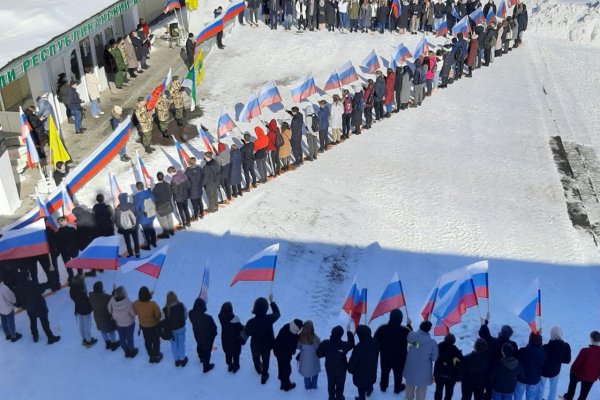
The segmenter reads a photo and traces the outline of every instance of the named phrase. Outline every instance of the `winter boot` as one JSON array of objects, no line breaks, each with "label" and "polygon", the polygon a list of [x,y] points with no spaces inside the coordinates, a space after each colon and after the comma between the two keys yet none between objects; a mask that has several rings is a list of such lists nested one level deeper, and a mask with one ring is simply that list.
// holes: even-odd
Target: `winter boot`
[{"label": "winter boot", "polygon": [[214,368],[214,364],[212,363],[208,363],[210,364],[204,365],[203,372],[203,373],[207,373],[213,369]]},{"label": "winter boot", "polygon": [[180,363],[181,367],[185,367],[186,366],[188,362],[188,358],[186,356],[184,359],[180,361]]},{"label": "winter boot", "polygon": [[59,341],[61,337],[53,335],[48,338],[48,344],[50,345]]},{"label": "winter boot", "polygon": [[21,334],[17,332],[16,334],[15,332],[15,336],[11,339],[11,343],[12,341],[13,343],[18,341],[18,340],[22,338],[22,334]]},{"label": "winter boot", "polygon": [[114,352],[115,351],[120,347],[120,342],[116,341],[111,343],[110,350]]},{"label": "winter boot", "polygon": [[120,160],[124,162],[129,162],[131,160],[129,156],[126,154],[121,154],[120,156]]}]

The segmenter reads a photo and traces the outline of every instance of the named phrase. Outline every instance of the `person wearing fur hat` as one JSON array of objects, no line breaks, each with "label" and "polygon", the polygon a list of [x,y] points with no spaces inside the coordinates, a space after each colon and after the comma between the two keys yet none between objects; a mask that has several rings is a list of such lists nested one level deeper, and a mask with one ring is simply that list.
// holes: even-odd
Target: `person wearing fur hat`
[{"label": "person wearing fur hat", "polygon": [[[255,315],[247,323],[244,330],[245,335],[251,338],[250,345],[254,366],[257,373],[261,375],[261,384],[265,384],[269,377],[269,369],[270,353],[273,347],[274,337],[273,325],[280,317],[280,312],[276,303],[274,302],[271,294],[268,301],[262,297],[256,298],[252,312]],[[270,305],[272,313],[267,314]]]},{"label": "person wearing fur hat", "polygon": [[600,380],[600,332],[594,330],[590,335],[590,339],[591,343],[588,347],[581,349],[571,367],[570,374],[570,378],[567,392],[564,395],[564,400],[574,400],[577,384],[582,383],[578,400],[586,400],[589,393],[595,381]]},{"label": "person wearing fur hat", "polygon": [[348,329],[347,334],[347,340],[343,342],[344,329],[340,326],[336,326],[331,330],[330,338],[325,340],[318,346],[316,354],[320,358],[325,358],[325,366],[328,383],[328,395],[330,400],[344,400],[343,394],[348,366],[347,355],[355,346],[354,335]]},{"label": "person wearing fur hat", "polygon": [[424,400],[427,389],[427,387],[433,383],[433,363],[438,359],[438,347],[436,341],[430,337],[430,332],[432,325],[431,321],[422,321],[418,330],[409,333],[407,338],[408,344],[408,351],[404,371],[403,371],[406,382],[406,400],[414,400],[416,395],[416,400]]},{"label": "person wearing fur hat", "polygon": [[398,394],[406,388],[402,381],[403,371],[407,353],[407,336],[412,330],[409,319],[407,327],[402,325],[403,314],[400,309],[395,309],[390,312],[388,323],[382,325],[375,331],[374,338],[378,344],[379,348],[381,372],[380,387],[382,392],[386,391],[389,384],[389,375],[393,370],[394,382],[394,393]]},{"label": "person wearing fur hat", "polygon": [[487,342],[481,338],[477,338],[473,347],[473,351],[465,356],[461,364],[460,377],[461,375],[461,391],[463,400],[483,400],[484,392],[491,368],[492,358]]},{"label": "person wearing fur hat", "polygon": [[212,317],[206,313],[207,309],[205,301],[201,298],[197,298],[192,309],[189,313],[189,318],[192,325],[195,340],[197,345],[196,347],[198,356],[203,366],[203,372],[206,373],[214,368],[214,364],[210,363],[214,340],[217,335],[217,327]]},{"label": "person wearing fur hat", "polygon": [[[122,107],[115,105],[111,111],[111,117],[110,121],[111,127],[113,131],[117,129],[118,125],[123,121],[122,116]],[[130,157],[126,153],[126,143],[120,148],[119,153],[121,161],[126,162],[130,162]]]},{"label": "person wearing fur hat", "polygon": [[223,350],[225,354],[225,360],[228,367],[228,371],[235,374],[240,368],[239,360],[241,351],[241,348],[245,341],[242,337],[244,327],[241,323],[239,318],[234,314],[233,305],[229,302],[224,302],[218,315],[219,321],[221,325],[221,342]]},{"label": "person wearing fur hat", "polygon": [[[541,393],[543,398],[547,400],[557,400],[557,387],[562,363],[563,364],[569,364],[571,361],[571,349],[568,343],[562,339],[562,329],[557,326],[552,326],[550,333],[550,339],[547,343],[543,345],[547,358],[542,370]],[[546,384],[548,384],[549,388],[548,396],[544,396]]]},{"label": "person wearing fur hat", "polygon": [[371,329],[365,325],[359,325],[355,331],[359,339],[359,343],[354,348],[348,363],[348,372],[353,375],[353,382],[358,391],[358,395],[357,400],[365,400],[373,391],[373,387],[377,378],[378,350],[378,346],[371,336]]},{"label": "person wearing fur hat", "polygon": [[277,360],[278,370],[278,378],[281,382],[280,389],[284,391],[288,391],[295,388],[296,384],[290,381],[291,369],[291,361],[297,349],[299,333],[303,326],[303,321],[299,319],[296,319],[282,326],[274,341],[273,352]]}]

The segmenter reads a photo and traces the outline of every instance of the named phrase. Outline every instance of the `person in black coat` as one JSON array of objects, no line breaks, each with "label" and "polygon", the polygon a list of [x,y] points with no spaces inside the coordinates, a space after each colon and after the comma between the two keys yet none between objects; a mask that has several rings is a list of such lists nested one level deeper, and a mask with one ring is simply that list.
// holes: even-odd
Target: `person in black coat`
[{"label": "person in black coat", "polygon": [[517,379],[523,376],[523,367],[515,356],[514,358],[515,352],[514,347],[509,343],[504,343],[501,347],[501,358],[495,361],[490,374],[490,384],[493,391],[498,393],[512,396],[517,385]]},{"label": "person in black coat", "polygon": [[280,318],[280,312],[278,307],[272,299],[272,294],[269,297],[272,314],[267,314],[269,307],[269,303],[266,299],[261,297],[256,299],[254,305],[252,312],[255,315],[247,323],[244,330],[246,336],[251,338],[250,346],[255,369],[261,376],[261,384],[265,384],[269,377],[269,365],[270,355],[274,342],[273,324]]},{"label": "person in black coat", "polygon": [[383,75],[382,71],[376,71],[376,78],[374,86],[374,99],[375,117],[378,122],[383,118],[384,114],[383,109],[383,103],[385,95],[386,89],[385,81]]},{"label": "person in black coat", "polygon": [[201,298],[197,298],[192,309],[189,313],[189,318],[193,328],[194,335],[197,345],[197,353],[200,360],[203,365],[203,372],[206,373],[214,368],[214,364],[210,363],[214,340],[217,335],[217,328],[212,316],[206,314],[207,309],[205,301]]},{"label": "person in black coat", "polygon": [[177,171],[172,165],[166,170],[171,177],[170,188],[176,203],[180,218],[181,228],[184,229],[191,227],[191,218],[188,205],[189,196],[189,192],[191,185],[186,175],[183,171]]},{"label": "person in black coat", "polygon": [[484,392],[485,388],[491,368],[491,353],[489,350],[487,342],[481,338],[477,338],[474,345],[474,350],[463,358],[460,371],[461,381],[462,400],[483,400]]},{"label": "person in black coat", "polygon": [[365,104],[363,88],[359,85],[355,85],[354,89],[355,93],[352,99],[352,108],[351,121],[354,128],[354,135],[360,135],[362,126],[363,118],[363,113]]},{"label": "person in black coat", "polygon": [[393,371],[394,377],[394,393],[397,394],[404,390],[405,386],[402,382],[403,371],[407,353],[407,336],[412,329],[409,322],[407,327],[401,325],[403,317],[402,313],[398,308],[390,312],[388,323],[382,325],[375,331],[374,338],[379,346],[380,361],[381,371],[380,386],[382,392],[386,392],[389,382],[389,377],[390,371]]},{"label": "person in black coat", "polygon": [[232,304],[229,302],[225,302],[222,306],[218,316],[221,326],[221,333],[222,347],[225,354],[225,358],[228,369],[229,372],[236,373],[240,367],[239,361],[242,344],[244,344],[244,339],[242,335],[244,331],[244,325],[242,325],[238,317],[234,314]]},{"label": "person in black coat", "polygon": [[296,387],[296,384],[290,381],[291,369],[291,361],[293,356],[296,352],[298,343],[298,336],[303,324],[302,320],[294,319],[293,321],[283,326],[280,330],[274,342],[273,351],[278,363],[278,378],[281,382],[280,389],[284,391],[288,391]]},{"label": "person in black coat", "polygon": [[105,199],[103,194],[98,194],[96,197],[97,204],[93,205],[92,212],[94,216],[96,231],[96,236],[110,236],[114,235],[114,212],[113,208],[109,205],[105,204]]},{"label": "person in black coat", "polygon": [[189,32],[187,41],[186,42],[185,46],[187,62],[188,70],[192,66],[194,61],[195,55],[195,49],[196,47],[194,39],[194,34]]},{"label": "person in black coat", "polygon": [[243,140],[244,144],[240,150],[242,157],[242,166],[245,178],[245,191],[248,192],[251,183],[250,178],[252,176],[252,185],[255,189],[257,187],[256,180],[256,175],[254,165],[254,153],[253,144],[249,133],[245,133]]},{"label": "person in black coat", "polygon": [[97,339],[91,336],[92,306],[88,296],[83,276],[78,275],[71,283],[69,294],[74,303],[74,310],[79,326],[80,333],[82,337],[82,343],[87,349],[97,343]]},{"label": "person in black coat", "polygon": [[351,351],[354,347],[354,336],[349,330],[347,333],[347,341],[342,341],[344,330],[341,326],[337,326],[332,329],[330,338],[323,341],[317,348],[317,356],[320,358],[325,358],[325,366],[328,382],[328,395],[330,400],[344,400],[343,394],[348,366],[347,357],[347,353]]},{"label": "person in black coat", "polygon": [[303,164],[302,138],[303,134],[304,122],[302,114],[300,112],[298,107],[292,107],[291,110],[286,110],[287,113],[292,116],[291,124],[290,128],[292,133],[291,140],[291,144],[292,152],[294,159],[293,165],[298,166]]},{"label": "person in black coat", "polygon": [[454,0],[447,0],[446,3],[446,11],[445,9],[448,31],[451,32],[453,27],[456,23],[457,21],[453,13]]},{"label": "person in black coat", "polygon": [[19,275],[19,281],[15,288],[15,293],[18,306],[26,311],[30,321],[30,328],[34,342],[38,342],[39,336],[37,325],[38,318],[48,339],[48,344],[52,344],[60,340],[60,336],[55,336],[51,330],[48,318],[48,310],[46,302],[42,294],[43,289],[40,285],[33,282],[30,278],[28,273],[24,272]]},{"label": "person in black coat", "polygon": [[523,366],[523,375],[519,377],[515,393],[515,399],[521,399],[525,393],[531,391],[529,389],[538,390],[541,379],[542,369],[546,361],[547,356],[543,346],[542,336],[538,333],[530,332],[528,343],[525,347],[519,349],[518,354],[519,363]]},{"label": "person in black coat", "polygon": [[394,110],[395,113],[399,112],[401,104],[401,98],[400,94],[402,90],[402,81],[403,67],[401,66],[397,66],[395,70],[395,74],[394,89],[396,104],[396,110]]},{"label": "person in black coat", "polygon": [[[54,235],[54,240],[56,248],[63,261],[65,264],[73,258],[77,257],[79,253],[78,238],[78,233],[76,229],[68,224],[67,220],[63,217],[59,217],[57,220],[59,228]],[[68,275],[68,282],[70,283],[73,278],[73,272],[71,268],[66,268]],[[78,274],[83,274],[82,269],[77,269]]]},{"label": "person in black coat", "polygon": [[203,203],[202,198],[204,182],[204,170],[198,165],[195,157],[191,157],[188,161],[189,165],[185,172],[186,175],[190,184],[189,196],[192,204],[193,213],[191,221],[195,221],[203,218]]},{"label": "person in black coat", "polygon": [[434,400],[451,400],[453,395],[455,385],[459,378],[459,373],[463,356],[461,351],[455,345],[456,339],[453,334],[447,333],[442,342],[438,344],[438,357],[434,365],[434,376],[435,386]]},{"label": "person in black coat", "polygon": [[[541,392],[544,399],[557,399],[557,386],[562,364],[569,364],[571,361],[571,349],[569,344],[562,339],[562,329],[556,325],[551,328],[550,335],[551,339],[543,347],[546,353],[547,357],[546,361],[542,369],[542,385]],[[545,386],[549,381],[549,392],[548,396],[544,396]]]},{"label": "person in black coat", "polygon": [[488,0],[488,1],[483,7],[483,13],[486,19],[490,9],[492,9],[494,15],[496,15],[497,8],[495,3],[494,0]]},{"label": "person in black coat", "polygon": [[97,232],[95,219],[93,214],[86,210],[78,206],[73,208],[73,213],[76,219],[76,223],[77,231],[76,239],[79,250],[85,249],[96,237]]},{"label": "person in black coat", "polygon": [[169,183],[164,181],[164,174],[161,172],[157,172],[157,182],[152,190],[152,193],[154,197],[157,219],[162,229],[161,234],[157,235],[157,238],[163,239],[167,239],[175,234],[173,222],[173,214],[174,210],[172,202],[173,196]]},{"label": "person in black coat", "polygon": [[204,187],[207,193],[208,205],[208,212],[218,212],[218,193],[220,185],[220,167],[217,161],[213,159],[213,152],[205,152],[204,157],[206,164],[204,167]]},{"label": "person in black coat", "polygon": [[354,348],[348,364],[348,370],[353,376],[353,382],[358,391],[358,395],[357,400],[365,400],[366,396],[370,396],[373,391],[373,387],[377,378],[378,347],[371,335],[371,329],[365,325],[359,325],[356,330],[359,342]]}]

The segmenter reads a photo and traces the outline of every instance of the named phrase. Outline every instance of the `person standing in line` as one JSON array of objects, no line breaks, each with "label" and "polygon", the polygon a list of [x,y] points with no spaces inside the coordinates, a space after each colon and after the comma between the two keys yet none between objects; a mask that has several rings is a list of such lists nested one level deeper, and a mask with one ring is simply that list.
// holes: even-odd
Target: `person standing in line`
[{"label": "person standing in line", "polygon": [[86,67],[85,72],[85,76],[86,86],[88,94],[90,101],[90,113],[93,118],[99,118],[101,114],[104,114],[104,112],[100,110],[99,104],[100,94],[100,83],[99,79],[95,75],[92,67]]},{"label": "person standing in line", "polygon": [[105,203],[105,198],[103,194],[99,193],[96,197],[97,204],[94,205],[92,209],[93,216],[97,233],[97,236],[104,236],[106,237],[114,235],[114,227],[115,223],[114,216],[114,212],[113,207]]},{"label": "person standing in line", "polygon": [[319,117],[315,112],[313,104],[306,106],[305,111],[306,130],[306,134],[308,150],[308,160],[312,161],[317,159],[318,148],[317,146],[318,142],[319,130]]},{"label": "person standing in line", "polygon": [[147,108],[147,103],[145,97],[138,97],[136,107],[134,112],[138,122],[139,133],[141,137],[141,141],[143,146],[146,153],[152,153],[155,149],[151,146],[152,138],[152,131],[153,121],[152,114]]},{"label": "person standing in line", "polygon": [[383,75],[382,71],[378,70],[376,73],[376,78],[374,86],[374,97],[375,117],[376,121],[380,121],[384,116],[384,112],[383,103],[385,98],[386,92],[386,84]]},{"label": "person standing in line", "polygon": [[320,338],[316,335],[313,322],[307,319],[304,323],[298,339],[298,347],[299,353],[297,358],[299,373],[303,376],[304,380],[305,389],[310,391],[312,390],[316,390],[318,386],[318,376],[321,369],[320,364],[320,360],[317,354],[317,350],[321,342]]},{"label": "person standing in line", "polygon": [[328,384],[328,395],[330,400],[344,400],[344,390],[348,366],[347,357],[347,353],[351,351],[354,347],[354,337],[351,331],[347,331],[347,340],[343,342],[342,338],[345,330],[340,326],[336,326],[331,330],[330,338],[323,341],[318,347],[316,353],[319,358],[325,358],[325,366]]},{"label": "person standing in line", "polygon": [[394,107],[394,98],[395,98],[394,94],[395,80],[396,74],[392,68],[388,68],[387,73],[385,80],[385,93],[384,98],[385,112],[383,116],[386,118],[389,118]]},{"label": "person standing in line", "polygon": [[365,107],[365,100],[362,85],[355,85],[354,88],[355,93],[352,99],[352,113],[351,122],[354,127],[354,135],[360,135],[361,133],[363,118],[363,114]]},{"label": "person standing in line", "polygon": [[124,47],[127,61],[127,70],[129,74],[130,78],[136,78],[139,74],[144,73],[140,66],[136,55],[135,48],[131,42],[130,36],[122,39],[122,43]]},{"label": "person standing in line", "polygon": [[230,151],[226,143],[219,143],[217,147],[218,152],[214,158],[219,166],[219,183],[225,193],[225,197],[223,199],[222,194],[220,188],[217,189],[217,193],[222,199],[218,204],[225,204],[225,198],[230,202],[231,198],[231,186],[229,180],[231,166]]},{"label": "person standing in line", "polygon": [[273,348],[273,352],[277,360],[278,370],[278,378],[281,383],[279,389],[286,392],[295,388],[296,384],[290,380],[291,372],[292,372],[291,365],[292,358],[297,351],[298,343],[298,336],[303,326],[302,320],[296,319],[284,325],[280,330],[275,338]]},{"label": "person standing in line", "polygon": [[181,86],[181,82],[178,80],[179,76],[173,76],[172,79],[167,88],[171,96],[173,106],[175,109],[175,119],[179,127],[183,127],[185,125],[183,120],[184,108],[184,102],[183,89]]},{"label": "person standing in line", "polygon": [[205,152],[204,155],[205,165],[203,170],[204,176],[203,184],[206,191],[208,203],[208,212],[213,213],[218,211],[218,194],[220,182],[220,167],[216,160],[213,159],[213,152]]},{"label": "person standing in line", "polygon": [[342,135],[344,139],[348,139],[352,124],[351,122],[352,118],[352,97],[347,89],[342,89],[342,103],[343,107],[342,122]]},{"label": "person standing in line", "polygon": [[267,133],[268,141],[267,151],[269,156],[273,173],[272,177],[273,176],[279,175],[281,167],[279,156],[279,149],[283,144],[283,140],[276,120],[272,119],[267,125],[268,131]]},{"label": "person standing in line", "polygon": [[[248,192],[251,184],[253,188],[257,187],[255,170],[254,167],[254,147],[249,132],[244,134],[243,142],[244,144],[240,150],[242,158],[242,165],[245,178],[245,187],[244,191]],[[253,177],[251,182],[250,177]]]},{"label": "person standing in line", "polygon": [[186,175],[183,171],[177,171],[174,166],[169,166],[167,171],[171,178],[170,186],[181,220],[181,229],[185,229],[191,227],[191,219],[188,205],[189,195],[189,191],[191,187],[191,183]]},{"label": "person standing in line", "polygon": [[281,124],[281,145],[278,150],[279,152],[278,156],[281,162],[283,172],[288,172],[290,163],[292,149],[291,144],[292,136],[292,132],[288,123],[283,121]]},{"label": "person standing in line", "polygon": [[164,181],[164,174],[161,172],[157,172],[157,182],[152,190],[152,193],[154,197],[156,206],[156,215],[162,230],[161,234],[157,235],[158,238],[163,239],[167,239],[171,236],[174,236],[175,232],[173,217],[174,208],[172,203],[173,197],[170,184]]},{"label": "person standing in line", "polygon": [[254,128],[256,139],[253,143],[254,158],[259,175],[260,181],[263,184],[267,182],[267,148],[269,143],[268,138],[261,127],[256,127]]},{"label": "person standing in line", "polygon": [[149,68],[146,62],[147,58],[147,47],[143,41],[140,37],[140,32],[136,31],[132,31],[129,36],[132,44],[135,50],[136,58],[139,64],[138,73],[142,72]]},{"label": "person standing in line", "polygon": [[91,332],[92,308],[85,285],[84,277],[79,275],[74,277],[70,288],[69,294],[75,305],[75,315],[79,326],[79,330],[82,338],[82,345],[87,348],[92,346],[97,343],[97,339],[93,338]]},{"label": "person standing in line", "polygon": [[207,310],[205,301],[201,298],[197,298],[192,309],[189,313],[189,318],[192,325],[197,347],[197,353],[200,361],[203,365],[203,373],[207,373],[214,368],[214,364],[210,363],[214,340],[217,335],[217,327],[212,317],[206,313]]},{"label": "person standing in line", "polygon": [[335,94],[333,96],[333,102],[331,107],[331,111],[329,120],[329,124],[331,128],[332,132],[332,144],[334,145],[339,144],[342,130],[343,120],[343,116],[344,108],[339,95]]},{"label": "person standing in line", "polygon": [[[111,111],[111,117],[110,121],[111,127],[113,131],[117,129],[118,125],[122,122],[122,107],[115,105]],[[124,162],[128,162],[132,159],[126,154],[126,148],[127,146],[126,143],[119,149],[120,160]]]},{"label": "person standing in line", "polygon": [[166,301],[163,313],[167,322],[168,326],[172,333],[172,338],[170,339],[171,349],[176,367],[185,367],[188,361],[185,351],[186,321],[188,312],[184,304],[179,301],[175,292],[169,291],[166,296]]},{"label": "person standing in line", "polygon": [[[136,215],[136,209],[134,204],[129,201],[129,197],[127,193],[122,193],[118,195],[119,203],[115,210],[115,222],[119,232],[123,237],[125,241],[129,257],[133,257],[140,258],[140,248],[138,230],[139,232],[139,224]],[[133,248],[132,245],[132,240],[133,242]]]},{"label": "person standing in line", "polygon": [[515,351],[513,346],[509,343],[505,343],[501,345],[500,355],[501,353],[501,358],[495,362],[492,368],[490,376],[491,394],[491,400],[513,400],[518,378],[523,375],[523,368],[516,357],[514,357]]},{"label": "person standing in line", "polygon": [[145,250],[150,250],[152,245],[155,249],[157,246],[157,240],[156,231],[153,225],[156,214],[156,205],[150,188],[145,189],[143,182],[137,182],[136,185],[137,192],[133,197],[136,212],[136,216],[138,224],[141,225],[145,241]]},{"label": "person standing in line", "polygon": [[439,356],[435,362],[434,367],[435,393],[434,400],[451,400],[454,392],[454,388],[459,378],[459,373],[462,366],[462,361],[463,357],[462,353],[455,345],[456,339],[453,334],[447,333],[442,342],[438,344],[438,352]]},{"label": "person standing in line", "polygon": [[424,60],[424,64],[426,68],[425,77],[426,88],[426,92],[425,96],[431,96],[433,92],[434,84],[434,77],[436,76],[437,68],[437,59],[434,52],[430,51],[427,56]]},{"label": "person standing in line", "polygon": [[567,391],[564,395],[564,400],[574,400],[575,393],[578,383],[581,383],[580,392],[578,400],[586,400],[589,393],[595,381],[600,380],[600,332],[594,330],[590,335],[591,344],[586,348],[581,349],[571,367],[570,373],[570,377]]},{"label": "person standing in line", "polygon": [[241,153],[236,144],[232,144],[230,154],[230,171],[229,182],[231,185],[231,189],[233,197],[235,198],[243,196],[242,185],[242,157]]},{"label": "person standing in line", "polygon": [[126,79],[126,74],[127,66],[124,59],[122,54],[114,39],[110,39],[109,43],[111,47],[110,48],[110,52],[115,60],[116,68],[115,77],[115,81],[117,89],[122,89]]},{"label": "person standing in line", "polygon": [[402,382],[403,371],[407,354],[407,339],[408,335],[412,330],[409,319],[407,328],[402,325],[403,314],[398,308],[390,312],[388,323],[382,325],[375,331],[374,338],[378,344],[380,357],[381,376],[380,381],[380,388],[382,392],[386,392],[389,384],[389,374],[393,371],[394,383],[394,393],[398,394],[404,390],[405,386]]},{"label": "person standing in line", "polygon": [[462,400],[483,400],[484,392],[491,370],[492,356],[486,341],[480,338],[477,338],[473,347],[473,351],[465,356],[461,364],[461,372],[460,370]]},{"label": "person standing in line", "polygon": [[3,276],[0,275],[0,320],[5,337],[7,341],[15,342],[22,338],[22,334],[18,333],[15,326],[15,315],[14,311],[17,301],[14,292],[5,284]]},{"label": "person standing in line", "polygon": [[251,338],[250,347],[254,366],[256,371],[261,377],[261,384],[265,385],[269,377],[269,366],[270,354],[273,347],[274,339],[273,325],[280,317],[280,310],[270,294],[269,299],[272,313],[268,315],[269,305],[267,299],[261,297],[256,299],[254,305],[252,312],[255,316],[249,320],[244,328],[244,332],[246,336]]},{"label": "person standing in line", "polygon": [[365,124],[364,129],[370,129],[372,125],[373,121],[374,94],[374,83],[372,79],[369,79],[363,95],[364,101],[364,112]]},{"label": "person standing in line", "polygon": [[326,150],[329,143],[329,123],[330,111],[326,101],[323,99],[319,101],[318,120],[319,118],[319,153],[322,153]]},{"label": "person standing in line", "polygon": [[419,58],[415,62],[415,68],[413,76],[414,103],[410,107],[415,108],[421,105],[424,97],[425,74],[424,65],[423,67],[422,62]]},{"label": "person standing in line", "polygon": [[189,165],[185,172],[186,175],[190,184],[189,194],[192,205],[193,212],[191,220],[193,222],[203,218],[204,211],[202,198],[204,183],[204,170],[197,164],[197,160],[195,157],[191,157],[187,160]]},{"label": "person standing in line", "polygon": [[138,300],[133,302],[133,308],[134,312],[138,317],[139,324],[143,334],[146,349],[150,363],[158,363],[162,360],[163,355],[160,351],[160,338],[158,330],[158,325],[162,316],[161,311],[157,303],[152,300],[152,294],[146,286],[142,286],[139,290],[138,296]]},{"label": "person standing in line", "polygon": [[302,138],[304,126],[304,122],[302,114],[298,107],[292,107],[291,110],[286,110],[287,113],[292,116],[291,127],[291,148],[294,160],[293,165],[297,167],[303,164]]},{"label": "person standing in line", "polygon": [[377,379],[378,349],[377,343],[373,339],[371,335],[371,331],[369,327],[365,325],[359,325],[355,331],[359,339],[359,343],[354,348],[348,364],[348,370],[353,376],[353,382],[358,391],[358,395],[357,400],[364,400],[372,394],[374,385]]},{"label": "person standing in line", "polygon": [[[54,236],[56,248],[64,263],[65,264],[73,258],[77,257],[79,253],[77,238],[78,231],[74,227],[69,225],[67,219],[61,216],[57,220],[59,227]],[[73,278],[73,273],[72,268],[66,268],[69,284]],[[83,272],[82,269],[77,269],[77,274],[82,276]]]},{"label": "person standing in line", "polygon": [[119,286],[113,290],[113,295],[108,304],[108,310],[116,325],[119,337],[120,346],[124,351],[126,358],[133,358],[138,354],[139,350],[134,345],[135,313],[132,304],[127,295],[127,292],[123,286]]},{"label": "person standing in line", "polygon": [[172,104],[172,100],[169,97],[169,92],[170,91],[166,90],[161,93],[159,98],[155,105],[156,115],[159,131],[161,132],[162,136],[166,138],[170,136],[168,129],[168,124],[170,116],[170,105]]},{"label": "person standing in line", "polygon": [[[542,370],[541,392],[542,398],[549,400],[557,400],[557,387],[561,368],[561,364],[569,364],[571,361],[571,349],[568,343],[562,339],[562,329],[557,326],[552,326],[550,333],[550,339],[547,344],[543,345],[547,358]],[[548,396],[544,396],[545,388],[547,383],[549,383],[549,389]]]},{"label": "person standing in line", "polygon": [[242,336],[244,328],[239,319],[234,313],[232,304],[229,302],[224,302],[218,315],[221,326],[221,333],[222,347],[225,354],[225,360],[228,367],[228,371],[235,374],[240,368],[239,360],[241,352],[241,347],[245,341]]},{"label": "person standing in line", "polygon": [[438,347],[436,341],[432,339],[429,333],[433,324],[429,321],[423,321],[420,325],[418,330],[408,334],[407,340],[409,345],[404,371],[403,371],[406,382],[406,400],[414,400],[416,394],[416,400],[425,400],[427,387],[433,383],[433,363],[438,359]]},{"label": "person standing in line", "polygon": [[519,349],[518,354],[519,363],[523,366],[523,375],[518,378],[514,394],[515,400],[521,400],[525,394],[525,400],[537,400],[541,395],[541,379],[542,369],[546,361],[547,357],[546,353],[543,347],[542,334],[530,332],[528,344],[524,347]]},{"label": "person standing in line", "polygon": [[102,337],[105,342],[105,348],[108,350],[114,351],[120,347],[120,343],[116,339],[116,326],[114,321],[108,310],[108,303],[110,302],[111,296],[103,291],[103,281],[96,281],[93,286],[93,291],[89,293],[89,299],[97,329],[100,331]]}]

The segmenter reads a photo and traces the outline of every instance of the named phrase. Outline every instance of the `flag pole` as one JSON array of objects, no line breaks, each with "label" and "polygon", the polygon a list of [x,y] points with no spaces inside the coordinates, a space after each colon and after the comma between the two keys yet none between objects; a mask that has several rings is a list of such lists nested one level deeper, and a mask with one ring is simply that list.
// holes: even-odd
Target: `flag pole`
[{"label": "flag pole", "polygon": [[407,321],[411,320],[410,319],[409,314],[406,303],[405,303],[404,307],[406,315]]},{"label": "flag pole", "polygon": [[151,293],[155,293],[157,285],[159,278],[158,276],[155,280]]}]

